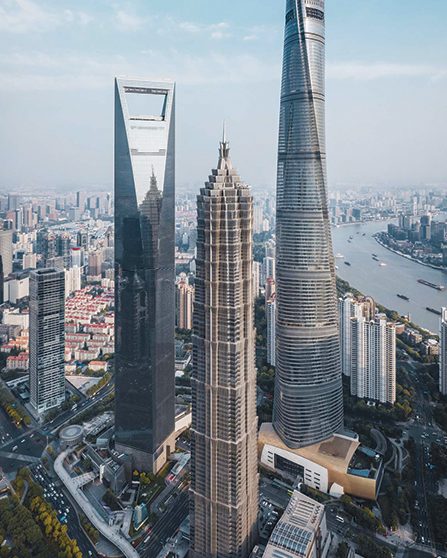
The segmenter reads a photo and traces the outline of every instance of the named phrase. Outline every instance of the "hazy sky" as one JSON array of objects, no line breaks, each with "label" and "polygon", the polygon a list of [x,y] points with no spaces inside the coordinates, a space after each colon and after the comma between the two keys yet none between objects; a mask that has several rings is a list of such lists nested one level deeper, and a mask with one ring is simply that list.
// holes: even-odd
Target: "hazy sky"
[{"label": "hazy sky", "polygon": [[[111,188],[113,177],[113,76],[170,77],[177,80],[177,185],[195,188],[204,181],[216,160],[223,119],[227,120],[234,161],[244,179],[254,186],[275,186],[275,172],[284,0],[130,0],[125,2],[106,0],[0,0],[0,192],[19,187]],[[327,50],[327,119],[329,179],[330,186],[377,184],[394,185],[447,184],[447,64],[447,0],[326,0]]]}]

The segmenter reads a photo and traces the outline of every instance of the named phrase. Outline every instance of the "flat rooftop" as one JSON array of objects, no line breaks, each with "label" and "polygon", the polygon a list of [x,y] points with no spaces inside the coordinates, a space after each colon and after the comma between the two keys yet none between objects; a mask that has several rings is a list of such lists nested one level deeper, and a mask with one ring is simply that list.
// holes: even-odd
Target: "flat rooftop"
[{"label": "flat rooftop", "polygon": [[270,444],[301,456],[311,461],[329,469],[338,471],[342,473],[346,472],[357,449],[361,445],[358,440],[339,434],[335,434],[330,438],[322,442],[305,447],[296,449],[290,448],[283,442],[274,429],[271,423],[262,423],[260,430],[260,441],[265,444]]}]

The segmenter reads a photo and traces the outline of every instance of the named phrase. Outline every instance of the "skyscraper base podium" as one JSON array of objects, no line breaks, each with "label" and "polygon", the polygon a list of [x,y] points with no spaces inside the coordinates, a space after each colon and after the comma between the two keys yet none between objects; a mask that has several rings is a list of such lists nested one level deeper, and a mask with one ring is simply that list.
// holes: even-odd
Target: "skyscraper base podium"
[{"label": "skyscraper base podium", "polygon": [[379,492],[384,470],[382,455],[361,445],[356,435],[352,433],[335,433],[326,440],[308,446],[295,449],[287,446],[276,432],[271,423],[263,423],[260,429],[258,441],[259,458],[262,466],[292,480],[302,482],[307,486],[329,494],[334,497],[339,497],[346,494],[368,500],[376,500]]}]

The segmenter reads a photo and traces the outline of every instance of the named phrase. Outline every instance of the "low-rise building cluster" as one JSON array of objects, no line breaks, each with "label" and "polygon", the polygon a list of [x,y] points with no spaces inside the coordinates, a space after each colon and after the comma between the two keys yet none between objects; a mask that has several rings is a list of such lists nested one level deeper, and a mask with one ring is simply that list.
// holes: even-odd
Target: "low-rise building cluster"
[{"label": "low-rise building cluster", "polygon": [[112,308],[114,301],[113,289],[99,289],[95,287],[85,287],[66,300],[65,311],[65,360],[67,364],[75,361],[81,363],[89,363],[95,361],[101,356],[114,354],[114,315]]}]

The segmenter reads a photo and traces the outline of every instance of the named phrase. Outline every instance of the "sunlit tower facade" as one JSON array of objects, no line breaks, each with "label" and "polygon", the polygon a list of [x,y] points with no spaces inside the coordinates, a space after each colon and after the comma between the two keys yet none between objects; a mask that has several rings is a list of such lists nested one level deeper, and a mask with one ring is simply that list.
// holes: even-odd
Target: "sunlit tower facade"
[{"label": "sunlit tower facade", "polygon": [[284,50],[279,133],[277,191],[277,246],[276,279],[277,283],[276,372],[273,425],[280,438],[291,448],[301,448],[327,439],[343,428],[343,405],[335,271],[327,198],[325,138],[325,23],[324,0],[287,0],[286,5]]},{"label": "sunlit tower facade", "polygon": [[201,191],[197,203],[198,216],[197,261],[195,289],[193,348],[191,479],[191,550],[193,558],[248,558],[255,542],[257,526],[258,494],[255,342],[253,303],[253,201],[248,187],[243,184],[229,157],[229,144],[224,138],[220,145],[218,165]]}]

